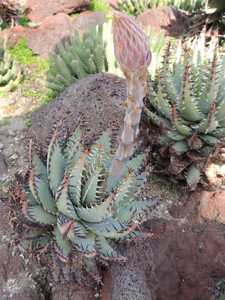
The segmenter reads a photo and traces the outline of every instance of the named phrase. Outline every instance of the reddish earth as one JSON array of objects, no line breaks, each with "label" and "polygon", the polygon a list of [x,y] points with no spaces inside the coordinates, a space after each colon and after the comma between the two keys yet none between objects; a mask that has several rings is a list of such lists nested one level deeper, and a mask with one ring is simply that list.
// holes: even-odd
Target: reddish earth
[{"label": "reddish earth", "polygon": [[[171,207],[170,212],[175,219],[170,221],[159,219],[155,219],[147,222],[145,229],[154,233],[156,238],[149,241],[140,242],[136,245],[132,245],[122,247],[123,254],[127,254],[130,260],[126,265],[118,267],[112,266],[112,271],[110,275],[106,273],[105,280],[106,286],[103,290],[102,295],[102,300],[122,300],[134,299],[127,296],[137,283],[133,282],[132,287],[128,285],[124,286],[124,280],[121,276],[121,272],[126,271],[124,272],[129,278],[129,270],[132,265],[134,273],[144,269],[141,276],[140,284],[143,285],[143,280],[148,286],[143,288],[152,290],[152,299],[157,300],[212,300],[219,299],[214,296],[216,283],[225,277],[225,226],[214,222],[205,222],[199,223],[198,214],[198,208],[200,197],[200,193],[195,193],[185,199],[180,206],[175,205]],[[141,294],[138,299],[149,300],[142,288]],[[152,268],[152,261],[151,252],[153,255],[154,268]],[[134,266],[132,261],[137,261]],[[117,280],[118,276],[121,284]],[[122,298],[119,294],[123,294]]]}]

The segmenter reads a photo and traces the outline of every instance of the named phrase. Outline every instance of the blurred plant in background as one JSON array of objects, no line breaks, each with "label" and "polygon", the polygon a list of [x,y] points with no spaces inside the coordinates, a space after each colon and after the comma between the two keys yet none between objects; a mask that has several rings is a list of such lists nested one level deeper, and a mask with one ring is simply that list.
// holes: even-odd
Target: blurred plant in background
[{"label": "blurred plant in background", "polygon": [[15,61],[11,56],[7,49],[6,48],[6,40],[0,40],[0,92],[11,91],[15,89],[23,78],[23,72],[21,68]]},{"label": "blurred plant in background", "polygon": [[127,13],[127,14],[136,16],[143,12],[147,9],[154,8],[162,6],[173,6],[180,9],[187,11],[191,13],[195,12],[200,9],[205,7],[204,6],[204,2],[206,1],[200,0],[138,0],[140,1],[132,0],[119,0],[118,5],[120,10]]}]

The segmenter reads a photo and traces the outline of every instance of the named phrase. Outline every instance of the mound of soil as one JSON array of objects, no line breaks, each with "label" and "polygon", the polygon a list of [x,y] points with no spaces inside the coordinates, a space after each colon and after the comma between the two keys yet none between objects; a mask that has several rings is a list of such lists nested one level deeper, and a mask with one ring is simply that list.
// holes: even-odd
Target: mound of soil
[{"label": "mound of soil", "polygon": [[126,86],[124,80],[116,76],[108,74],[97,74],[86,78],[75,83],[69,87],[51,103],[41,108],[32,114],[32,125],[30,135],[36,138],[37,143],[44,148],[54,128],[63,120],[62,129],[62,134],[66,134],[67,131],[71,132],[79,125],[86,131],[85,140],[88,144],[98,137],[104,130],[112,130],[115,135],[122,128],[124,114],[125,110],[123,106],[123,102],[126,98]]}]

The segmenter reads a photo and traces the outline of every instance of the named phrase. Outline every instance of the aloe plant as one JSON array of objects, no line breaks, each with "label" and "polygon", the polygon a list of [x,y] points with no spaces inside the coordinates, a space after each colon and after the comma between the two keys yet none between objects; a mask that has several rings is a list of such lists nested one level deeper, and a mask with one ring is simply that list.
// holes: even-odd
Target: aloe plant
[{"label": "aloe plant", "polygon": [[61,92],[68,86],[74,82],[78,79],[81,79],[91,74],[99,73],[107,69],[107,66],[105,50],[105,44],[103,40],[102,26],[97,26],[89,32],[81,34],[82,33],[75,32],[74,35],[65,40],[61,41],[56,47],[54,52],[50,56],[50,66],[47,77],[48,83],[48,87],[53,90],[57,92]]},{"label": "aloe plant", "polygon": [[11,91],[15,89],[18,85],[22,79],[22,71],[21,69],[16,62],[15,62],[7,51],[5,44],[5,42],[1,41],[0,42],[0,92],[9,91]]},{"label": "aloe plant", "polygon": [[171,6],[191,12],[193,12],[203,7],[204,5],[204,1],[202,0],[150,0],[138,0],[140,1],[132,0],[119,0],[118,2],[118,6],[121,11],[125,12],[130,15],[134,15],[136,16],[140,14],[146,10],[152,8],[154,8],[162,6]]},{"label": "aloe plant", "polygon": [[81,143],[81,129],[76,129],[73,135],[65,142],[60,142],[57,131],[54,133],[48,148],[47,163],[43,162],[31,147],[30,154],[30,163],[29,180],[27,189],[27,200],[24,204],[23,211],[27,220],[32,224],[37,226],[30,232],[30,236],[37,237],[36,244],[42,246],[54,240],[57,254],[63,261],[67,261],[73,249],[75,249],[85,255],[90,256],[98,255],[104,259],[113,259],[117,260],[124,259],[112,246],[113,241],[131,239],[141,234],[138,229],[138,225],[141,221],[144,211],[153,204],[148,201],[138,200],[137,193],[143,179],[133,172],[141,166],[142,155],[138,156],[129,162],[121,180],[119,184],[113,186],[109,173],[112,155],[109,134],[104,133],[89,150],[85,150]]},{"label": "aloe plant", "polygon": [[224,97],[225,89],[224,83],[225,79],[224,66],[225,68],[225,56],[218,58],[217,51],[214,51],[214,56],[212,60],[202,56],[198,49],[193,52],[185,51],[177,62],[170,63],[171,52],[168,46],[164,60],[163,65],[157,75],[158,80],[155,87],[150,89],[150,110],[145,109],[151,121],[160,128],[160,136],[158,140],[160,148],[159,152],[164,159],[169,159],[168,164],[168,170],[174,175],[186,179],[188,185],[191,189],[195,189],[202,177],[203,181],[206,176],[207,167],[210,162],[210,158],[219,145],[224,142],[225,134],[225,101]]}]

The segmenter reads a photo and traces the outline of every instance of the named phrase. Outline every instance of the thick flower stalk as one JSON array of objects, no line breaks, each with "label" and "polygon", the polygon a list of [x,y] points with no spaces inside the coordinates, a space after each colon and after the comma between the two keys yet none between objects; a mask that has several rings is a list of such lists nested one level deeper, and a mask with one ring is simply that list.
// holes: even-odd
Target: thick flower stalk
[{"label": "thick flower stalk", "polygon": [[127,80],[128,88],[128,98],[126,104],[126,111],[123,130],[120,141],[119,146],[112,164],[112,168],[111,170],[112,176],[119,177],[122,173],[125,165],[127,161],[133,153],[136,139],[139,132],[139,126],[143,104],[143,99],[146,95],[147,79],[148,73],[147,69],[151,61],[151,52],[150,52],[148,39],[135,19],[119,12],[115,12],[113,19],[113,30],[114,50],[116,58]]}]

